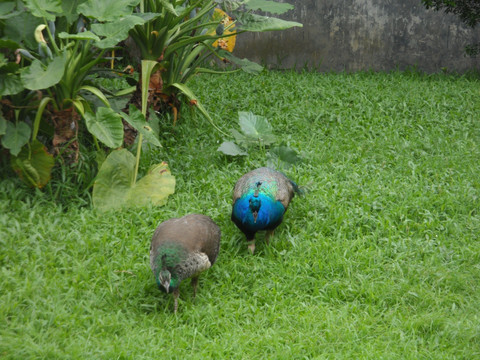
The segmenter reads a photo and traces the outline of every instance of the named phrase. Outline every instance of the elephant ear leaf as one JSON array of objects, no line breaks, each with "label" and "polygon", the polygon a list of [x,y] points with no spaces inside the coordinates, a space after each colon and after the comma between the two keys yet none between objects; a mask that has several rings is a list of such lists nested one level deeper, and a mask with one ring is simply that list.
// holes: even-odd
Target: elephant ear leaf
[{"label": "elephant ear leaf", "polygon": [[282,14],[289,10],[293,9],[294,7],[293,5],[286,3],[281,3],[273,1],[267,0],[246,0],[245,3],[246,8],[252,10],[259,10],[276,14]]},{"label": "elephant ear leaf", "polygon": [[66,60],[66,56],[57,56],[45,67],[42,62],[38,60],[34,60],[31,65],[22,72],[21,79],[24,87],[30,90],[40,90],[50,88],[50,87],[59,83],[62,78],[65,71]]},{"label": "elephant ear leaf", "polygon": [[124,113],[122,112],[120,113],[124,120],[130,124],[134,128],[143,135],[147,142],[156,146],[161,147],[161,144],[157,136],[151,126],[147,123],[144,115],[134,105],[130,105],[129,110],[129,114]]},{"label": "elephant ear leaf", "polygon": [[240,146],[231,141],[225,141],[218,147],[217,151],[219,151],[227,155],[234,156],[243,156],[247,155],[247,152],[243,150]]},{"label": "elephant ear leaf", "polygon": [[43,144],[37,140],[35,140],[27,146],[23,147],[22,151],[16,156],[12,156],[11,161],[13,169],[25,183],[32,187],[42,188],[50,181],[51,175],[51,171],[54,165],[54,158],[47,150]]},{"label": "elephant ear leaf", "polygon": [[17,156],[20,152],[23,146],[28,143],[31,134],[31,130],[29,126],[24,122],[20,122],[16,125],[11,122],[6,122],[5,134],[1,140],[3,146],[8,149],[13,156]]},{"label": "elephant ear leaf", "polygon": [[119,209],[123,207],[132,207],[143,206],[150,204],[160,206],[166,203],[168,196],[174,193],[175,187],[175,179],[168,168],[167,164],[163,162],[152,167],[144,177],[135,182],[133,178],[135,173],[135,157],[126,149],[114,150],[105,160],[101,166],[95,181],[93,189],[93,206],[102,211]]},{"label": "elephant ear leaf", "polygon": [[120,147],[122,145],[124,133],[123,126],[120,115],[110,108],[103,107],[99,107],[94,115],[91,111],[84,114],[88,130],[103,143],[109,147],[112,148]]}]

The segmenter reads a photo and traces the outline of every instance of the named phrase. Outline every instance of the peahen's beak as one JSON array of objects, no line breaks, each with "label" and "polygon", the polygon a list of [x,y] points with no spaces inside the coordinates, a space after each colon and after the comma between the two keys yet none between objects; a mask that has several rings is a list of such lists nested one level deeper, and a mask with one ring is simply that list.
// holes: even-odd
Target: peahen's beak
[{"label": "peahen's beak", "polygon": [[169,294],[169,288],[170,282],[166,280],[161,283],[161,284],[164,288],[167,294],[168,292]]},{"label": "peahen's beak", "polygon": [[254,223],[256,223],[258,215],[258,211],[252,211],[253,219],[254,219]]}]

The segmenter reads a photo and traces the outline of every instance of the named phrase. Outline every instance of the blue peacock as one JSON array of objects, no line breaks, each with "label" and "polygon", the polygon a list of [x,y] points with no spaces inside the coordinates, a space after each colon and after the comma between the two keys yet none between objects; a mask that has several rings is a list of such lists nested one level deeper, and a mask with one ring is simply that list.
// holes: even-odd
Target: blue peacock
[{"label": "blue peacock", "polygon": [[168,293],[173,293],[174,301],[174,313],[178,307],[179,287],[182,280],[191,278],[195,298],[199,274],[213,265],[219,252],[221,232],[217,224],[207,216],[199,214],[190,214],[180,218],[174,218],[164,221],[158,226],[153,235],[150,250],[150,264],[158,287]]},{"label": "blue peacock", "polygon": [[265,239],[267,244],[275,229],[282,221],[290,202],[296,193],[302,194],[302,192],[296,184],[282,173],[266,167],[261,167],[245,174],[238,180],[234,188],[233,195],[233,206],[231,218],[236,225],[246,236],[249,250],[253,254],[255,250],[255,236],[256,232],[263,230],[267,231]]}]

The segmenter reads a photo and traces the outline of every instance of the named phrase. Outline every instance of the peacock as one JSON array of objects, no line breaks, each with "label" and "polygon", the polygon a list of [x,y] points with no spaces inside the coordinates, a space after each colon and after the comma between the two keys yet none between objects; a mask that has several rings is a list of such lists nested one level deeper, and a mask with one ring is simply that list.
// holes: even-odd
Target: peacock
[{"label": "peacock", "polygon": [[178,308],[179,286],[183,279],[191,278],[195,298],[196,294],[199,274],[212,266],[216,260],[220,246],[221,231],[217,224],[209,217],[201,214],[190,214],[179,218],[172,218],[161,223],[156,229],[152,238],[150,250],[150,263],[158,288],[168,293],[173,293],[174,301],[174,312],[176,313]]},{"label": "peacock", "polygon": [[247,173],[240,178],[235,185],[233,192],[233,206],[231,218],[236,225],[246,236],[249,243],[248,248],[253,255],[255,248],[255,235],[257,231],[266,230],[267,232],[265,237],[267,244],[275,229],[283,221],[283,216],[287,209],[295,193],[301,194],[303,193],[296,184],[282,173],[266,167],[261,167]]}]

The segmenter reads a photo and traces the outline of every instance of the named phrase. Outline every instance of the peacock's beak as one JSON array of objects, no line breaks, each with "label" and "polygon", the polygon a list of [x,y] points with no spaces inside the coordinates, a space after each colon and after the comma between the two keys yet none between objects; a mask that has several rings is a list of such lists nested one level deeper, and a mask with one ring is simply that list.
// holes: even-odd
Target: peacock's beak
[{"label": "peacock's beak", "polygon": [[258,211],[253,211],[252,213],[254,221],[254,223],[256,223],[258,215]]}]

